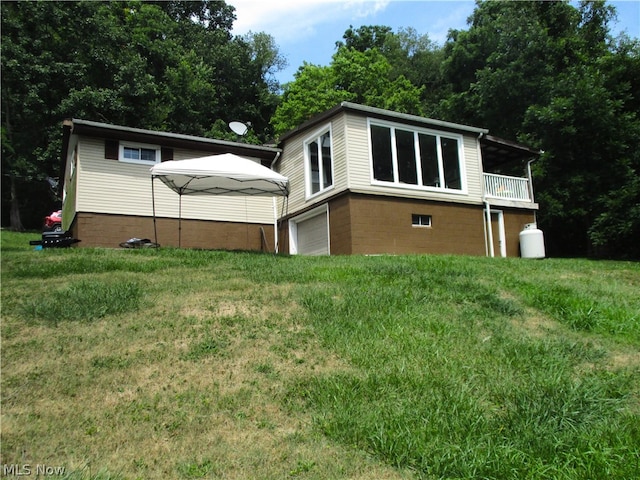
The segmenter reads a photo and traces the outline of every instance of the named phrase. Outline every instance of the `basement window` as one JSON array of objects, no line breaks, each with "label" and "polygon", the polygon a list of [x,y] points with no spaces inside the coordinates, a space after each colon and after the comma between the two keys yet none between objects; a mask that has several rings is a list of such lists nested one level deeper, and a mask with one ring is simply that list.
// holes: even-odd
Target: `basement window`
[{"label": "basement window", "polygon": [[431,215],[412,214],[412,226],[417,227],[431,227],[432,225],[432,219]]},{"label": "basement window", "polygon": [[120,142],[119,149],[119,161],[127,163],[132,163],[149,165],[153,165],[160,162],[160,147],[152,145],[127,143]]}]

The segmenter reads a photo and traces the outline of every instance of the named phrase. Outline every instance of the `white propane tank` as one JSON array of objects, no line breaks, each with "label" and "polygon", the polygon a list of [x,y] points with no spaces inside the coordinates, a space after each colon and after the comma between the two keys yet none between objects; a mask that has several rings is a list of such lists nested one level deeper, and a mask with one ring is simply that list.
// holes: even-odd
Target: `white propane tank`
[{"label": "white propane tank", "polygon": [[536,259],[545,258],[544,236],[542,231],[537,228],[537,224],[533,223],[525,225],[523,230],[519,233],[521,256],[523,258],[532,258]]}]

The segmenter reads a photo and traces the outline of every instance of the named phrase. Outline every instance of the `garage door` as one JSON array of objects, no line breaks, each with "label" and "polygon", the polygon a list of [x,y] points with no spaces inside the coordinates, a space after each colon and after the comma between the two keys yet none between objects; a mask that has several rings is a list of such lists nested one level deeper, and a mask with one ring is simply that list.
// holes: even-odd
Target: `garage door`
[{"label": "garage door", "polygon": [[318,215],[303,220],[297,223],[297,250],[299,254],[308,255],[329,255],[329,250],[328,227],[327,215],[326,211]]}]

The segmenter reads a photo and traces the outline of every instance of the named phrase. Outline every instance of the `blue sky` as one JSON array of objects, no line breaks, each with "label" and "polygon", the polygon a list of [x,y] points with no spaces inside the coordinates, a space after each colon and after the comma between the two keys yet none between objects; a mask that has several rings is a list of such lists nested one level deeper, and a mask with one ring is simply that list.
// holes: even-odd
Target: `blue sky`
[{"label": "blue sky", "polygon": [[[250,31],[268,33],[273,37],[282,55],[287,59],[289,66],[277,75],[278,80],[283,83],[293,80],[293,75],[304,62],[320,65],[329,65],[337,43],[351,24],[355,28],[365,25],[386,25],[396,31],[400,28],[412,27],[420,34],[427,34],[432,41],[442,44],[446,38],[449,29],[467,29],[466,20],[473,11],[476,4],[470,0],[249,0],[227,0],[236,10],[237,19],[234,23],[233,34],[242,35]],[[611,29],[614,34],[624,31],[631,37],[640,38],[640,0],[608,1],[618,10],[618,20]]]}]

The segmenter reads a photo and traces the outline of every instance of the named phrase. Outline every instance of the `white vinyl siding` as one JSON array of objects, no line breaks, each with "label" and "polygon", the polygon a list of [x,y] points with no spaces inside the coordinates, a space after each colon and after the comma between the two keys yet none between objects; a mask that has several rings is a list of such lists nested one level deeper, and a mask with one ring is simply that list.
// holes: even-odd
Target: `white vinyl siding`
[{"label": "white vinyl siding", "polygon": [[356,189],[362,189],[370,186],[369,147],[367,128],[367,121],[366,117],[353,115],[346,115],[346,135],[348,139],[347,155],[349,159],[348,166],[349,188]]},{"label": "white vinyl siding", "polygon": [[471,198],[482,200],[483,194],[483,175],[481,159],[479,153],[479,141],[477,136],[467,134],[463,136],[463,147],[465,163],[467,187],[467,195]]},{"label": "white vinyl siding", "polygon": [[[104,140],[97,138],[81,138],[79,143],[78,184],[76,203],[76,211],[85,212],[142,216],[153,216],[153,209],[150,165],[131,164],[104,158]],[[273,223],[273,206],[272,197],[182,196],[182,218],[255,223]],[[156,216],[161,217],[177,218],[179,214],[179,196],[159,181],[154,181]],[[200,157],[203,153],[194,151],[178,151],[173,153],[176,160]]]},{"label": "white vinyl siding", "polygon": [[309,136],[309,132],[304,132],[287,140],[282,152],[281,159],[277,165],[276,171],[289,179],[290,193],[288,200],[288,213],[294,213],[309,205],[319,203],[328,197],[346,189],[348,176],[346,158],[344,116],[340,115],[332,118],[329,124],[322,128],[331,128],[331,134],[333,169],[333,187],[320,192],[311,197],[307,197],[305,173],[305,158],[304,145]]},{"label": "white vinyl siding", "polygon": [[288,141],[283,150],[280,161],[278,162],[276,170],[281,174],[289,179],[290,191],[288,201],[288,211],[293,212],[304,207],[305,203],[304,151],[303,146],[303,136],[296,136]]}]

